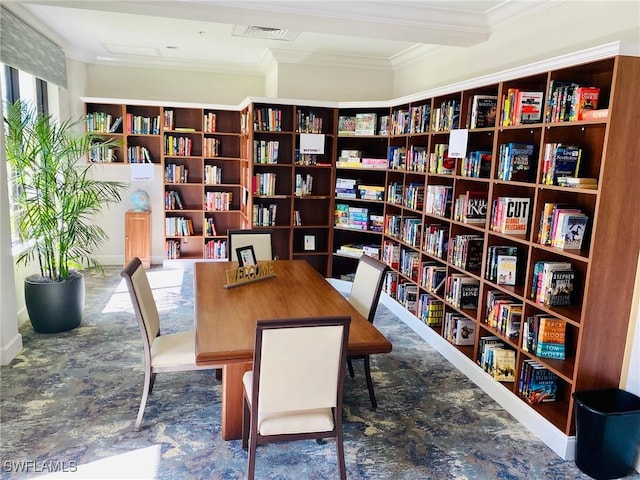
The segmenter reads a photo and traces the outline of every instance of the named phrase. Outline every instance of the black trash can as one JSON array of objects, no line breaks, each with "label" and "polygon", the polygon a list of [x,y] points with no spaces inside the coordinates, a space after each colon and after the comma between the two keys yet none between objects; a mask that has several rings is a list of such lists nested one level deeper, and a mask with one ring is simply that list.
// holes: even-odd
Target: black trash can
[{"label": "black trash can", "polygon": [[576,464],[580,470],[597,480],[607,480],[624,477],[632,472],[637,448],[640,443],[640,397],[620,389],[613,388],[578,392],[574,393],[576,432]]}]

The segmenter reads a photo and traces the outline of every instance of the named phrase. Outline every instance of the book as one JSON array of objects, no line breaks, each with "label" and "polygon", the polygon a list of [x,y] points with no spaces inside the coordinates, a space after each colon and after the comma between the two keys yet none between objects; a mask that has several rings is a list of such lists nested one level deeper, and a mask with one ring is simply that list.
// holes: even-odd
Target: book
[{"label": "book", "polygon": [[526,388],[527,392],[527,400],[532,404],[547,403],[556,401],[558,386],[558,376],[540,364],[534,363],[530,365],[530,370]]},{"label": "book", "polygon": [[526,197],[498,197],[495,230],[504,234],[526,234],[528,230],[528,222],[530,209],[531,199]]},{"label": "book", "polygon": [[515,125],[541,122],[544,105],[544,92],[540,91],[519,91],[516,95],[515,118]]},{"label": "book", "polygon": [[469,345],[474,345],[475,322],[472,320],[464,317],[460,317],[455,319],[454,324],[454,334],[453,343],[458,346]]},{"label": "book", "polygon": [[584,112],[596,110],[597,108],[600,90],[598,87],[594,87],[580,86],[575,89],[572,99],[572,104],[569,119],[571,121],[580,120],[584,120]]},{"label": "book", "polygon": [[350,136],[356,134],[356,119],[355,115],[340,115],[338,119],[338,135],[345,136]]},{"label": "book", "polygon": [[551,317],[544,317],[539,320],[536,348],[535,353],[538,357],[556,359],[561,360],[565,360],[566,325],[566,321]]},{"label": "book", "polygon": [[377,115],[374,113],[357,113],[355,117],[355,135],[376,135]]},{"label": "book", "polygon": [[495,126],[497,111],[497,95],[474,95],[472,102],[470,120],[470,128],[478,128],[491,127]]},{"label": "book", "polygon": [[476,224],[480,224],[485,225],[488,205],[487,193],[482,191],[467,191],[464,211],[462,219],[463,223]]},{"label": "book", "polygon": [[515,351],[507,348],[493,348],[493,365],[492,369],[494,380],[501,382],[515,382]]},{"label": "book", "polygon": [[568,306],[572,304],[576,278],[576,272],[572,269],[564,269],[562,270],[553,270],[550,274],[547,290],[544,303],[549,306]]},{"label": "book", "polygon": [[516,271],[518,258],[514,255],[497,255],[497,276],[496,283],[506,285],[516,285]]},{"label": "book", "polygon": [[586,228],[588,221],[588,216],[583,213],[562,212],[558,216],[558,222],[555,236],[552,240],[552,246],[563,249],[580,249],[584,240]]}]

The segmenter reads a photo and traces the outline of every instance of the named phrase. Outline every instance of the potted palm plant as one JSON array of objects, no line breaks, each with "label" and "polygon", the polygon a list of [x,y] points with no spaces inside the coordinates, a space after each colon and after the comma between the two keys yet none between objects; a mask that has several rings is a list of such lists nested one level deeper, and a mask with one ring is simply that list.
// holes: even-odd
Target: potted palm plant
[{"label": "potted palm plant", "polygon": [[94,179],[91,175],[92,163],[88,162],[88,154],[92,148],[112,147],[114,142],[84,131],[83,117],[60,122],[49,115],[41,115],[30,103],[19,101],[5,105],[6,155],[12,170],[12,178],[15,185],[14,202],[18,213],[15,224],[23,248],[16,258],[16,263],[25,265],[37,261],[39,272],[25,278],[25,303],[34,330],[44,333],[57,333],[75,328],[80,324],[84,307],[84,279],[80,268],[103,268],[91,255],[107,238],[106,232],[91,218],[110,203],[118,202],[127,187],[126,183]]}]

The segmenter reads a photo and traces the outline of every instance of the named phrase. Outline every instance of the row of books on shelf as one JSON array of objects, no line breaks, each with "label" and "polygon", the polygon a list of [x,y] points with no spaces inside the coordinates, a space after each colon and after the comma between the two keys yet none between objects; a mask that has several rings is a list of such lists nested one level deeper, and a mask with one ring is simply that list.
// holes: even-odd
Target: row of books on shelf
[{"label": "row of books on shelf", "polygon": [[448,152],[449,148],[448,144],[439,143],[434,145],[434,151],[429,156],[428,172],[433,174],[448,175],[453,175],[455,172],[455,158],[449,156]]},{"label": "row of books on shelf", "polygon": [[169,237],[172,236],[190,236],[195,234],[193,223],[192,219],[187,217],[180,216],[178,217],[165,217],[165,236]]},{"label": "row of books on shelf", "polygon": [[427,186],[425,202],[425,214],[443,217],[449,217],[451,208],[453,191],[453,187],[449,185],[437,185],[433,184]]},{"label": "row of books on shelf", "polygon": [[484,238],[483,236],[474,234],[460,234],[451,238],[448,244],[448,258],[450,263],[457,267],[467,270],[479,270],[482,265]]},{"label": "row of books on shelf", "polygon": [[528,231],[530,213],[531,199],[527,197],[499,197],[493,200],[490,224],[491,230],[504,234],[515,235],[526,235]]},{"label": "row of books on shelf", "polygon": [[467,119],[466,124],[468,128],[472,129],[479,128],[494,127],[496,123],[496,119],[498,107],[498,99],[497,95],[478,94],[473,96],[470,102],[470,107],[467,112]]},{"label": "row of books on shelf", "polygon": [[558,360],[565,360],[566,356],[566,336],[567,322],[548,314],[537,314],[526,317],[523,325],[522,348],[525,352],[530,352],[541,358],[546,358]]},{"label": "row of books on shelf", "polygon": [[458,313],[448,311],[450,312],[445,312],[443,324],[442,335],[447,341],[457,346],[467,346],[474,345],[475,341],[475,335],[476,325],[474,321]]},{"label": "row of books on shelf", "polygon": [[418,303],[416,317],[430,327],[438,327],[442,325],[444,313],[444,303],[434,296],[427,293],[420,293],[418,300]]},{"label": "row of books on shelf", "polygon": [[517,281],[518,265],[518,247],[506,245],[492,245],[487,248],[487,253],[485,274],[485,278],[490,281],[500,285],[507,285],[511,286],[515,285]]},{"label": "row of books on shelf", "polygon": [[338,135],[341,136],[376,135],[377,125],[377,113],[358,113],[353,115],[340,115],[338,119]]},{"label": "row of books on shelf", "polygon": [[215,133],[217,129],[217,115],[212,112],[205,112],[203,115],[203,131],[206,133]]},{"label": "row of books on shelf", "polygon": [[122,122],[122,118],[121,116],[114,118],[112,115],[105,112],[91,112],[86,114],[86,124],[88,132],[99,133],[112,133],[117,132]]},{"label": "row of books on shelf", "polygon": [[460,175],[462,176],[474,178],[490,178],[492,159],[492,151],[476,150],[468,153],[466,157],[460,159]]},{"label": "row of books on shelf", "polygon": [[182,164],[166,163],[164,171],[164,179],[165,183],[186,183],[188,180],[188,169]]},{"label": "row of books on shelf", "polygon": [[559,377],[553,372],[538,362],[532,359],[525,359],[522,363],[520,375],[518,382],[518,394],[525,398],[526,401],[531,404],[540,404],[553,402],[557,401],[558,397]]},{"label": "row of books on shelf", "polygon": [[445,283],[447,270],[445,266],[432,261],[426,261],[421,263],[420,280],[420,286],[429,292],[435,294],[440,294],[440,292]]},{"label": "row of books on shelf", "polygon": [[211,259],[224,260],[228,258],[227,253],[227,240],[212,240],[205,243],[204,258]]},{"label": "row of books on shelf", "polygon": [[404,281],[398,281],[397,288],[396,297],[396,301],[401,304],[404,308],[413,313],[416,313],[418,294],[418,287],[416,284]]},{"label": "row of books on shelf", "polygon": [[252,226],[276,226],[277,204],[259,204],[253,204],[252,209]]},{"label": "row of books on shelf", "polygon": [[336,166],[339,168],[353,168],[376,169],[388,169],[388,160],[385,158],[380,158],[364,157],[362,150],[348,149],[342,149],[340,155],[336,162]]},{"label": "row of books on shelf", "polygon": [[114,149],[109,147],[103,146],[92,146],[89,151],[89,161],[93,163],[108,163],[117,161],[117,156]]},{"label": "row of books on shelf", "polygon": [[231,210],[232,203],[233,197],[233,192],[205,192],[204,197],[204,210],[209,211],[227,211]]},{"label": "row of books on shelf", "polygon": [[[422,105],[412,106],[407,109],[394,110],[391,115],[390,123],[391,123],[388,133],[392,135],[396,135],[420,133],[425,133],[429,131],[431,107],[428,103]],[[379,134],[383,134],[382,126]]]},{"label": "row of books on shelf", "polygon": [[536,157],[535,146],[530,143],[524,143],[510,142],[499,146],[497,178],[501,180],[526,182],[531,181],[532,177],[536,170]]},{"label": "row of books on shelf", "polygon": [[575,294],[577,278],[577,272],[572,266],[571,262],[553,261],[538,261],[534,263],[533,271],[530,298],[536,302],[548,306],[569,306],[573,304]]},{"label": "row of books on shelf", "polygon": [[502,95],[501,126],[507,126],[537,123],[541,122],[545,106],[544,101],[544,92],[535,90],[523,90],[515,88],[510,88]]},{"label": "row of books on shelf", "polygon": [[557,248],[566,249],[580,249],[584,241],[589,218],[580,208],[574,205],[551,202],[546,202],[543,207],[541,214],[537,240],[540,245],[549,245]]},{"label": "row of books on shelf", "polygon": [[264,107],[260,108],[256,108],[253,113],[253,118],[254,130],[263,131],[282,131],[282,111],[280,108],[270,107]]},{"label": "row of books on shelf", "polygon": [[218,157],[220,154],[220,147],[221,143],[219,138],[206,137],[203,141],[203,155],[206,157]]},{"label": "row of books on shelf", "polygon": [[[125,129],[127,134],[160,135],[160,116],[150,117],[135,115],[131,113],[126,113],[126,125]],[[117,119],[112,128],[118,129],[118,124],[118,120]]]},{"label": "row of books on shelf", "polygon": [[425,225],[424,230],[425,234],[423,244],[423,250],[427,253],[433,256],[444,259],[445,255],[448,251],[449,231],[449,227],[446,225],[435,223],[437,224],[429,224]]},{"label": "row of books on shelf", "polygon": [[311,195],[313,190],[313,176],[310,174],[303,174],[297,173],[295,176],[294,195],[298,197],[307,195]]},{"label": "row of books on shelf", "polygon": [[417,217],[411,217],[404,216],[402,219],[402,225],[400,235],[401,240],[405,243],[413,247],[419,247],[421,239],[422,225],[422,219]]},{"label": "row of books on shelf", "polygon": [[334,220],[334,226],[342,228],[348,228],[358,230],[366,230],[382,232],[384,227],[384,216],[373,213],[369,213],[369,209],[365,207],[359,207],[338,203],[335,205]]},{"label": "row of books on shelf", "polygon": [[571,81],[556,80],[552,80],[549,85],[545,113],[545,121],[550,122],[558,122],[584,120],[584,112],[597,109],[600,93],[599,87],[579,84]]},{"label": "row of books on shelf", "polygon": [[491,335],[480,337],[478,344],[478,351],[477,362],[480,367],[497,381],[502,382],[515,382],[516,352],[504,344],[500,338],[496,336]]},{"label": "row of books on shelf", "polygon": [[455,220],[463,223],[484,225],[486,221],[488,206],[487,192],[481,191],[468,191],[458,196],[455,201],[453,214]]},{"label": "row of books on shelf", "polygon": [[349,178],[336,177],[335,194],[336,199],[360,199],[365,200],[380,201],[384,200],[385,187],[382,186],[363,184],[361,180]]},{"label": "row of books on shelf", "polygon": [[279,148],[279,141],[255,140],[254,139],[253,161],[256,164],[278,164]]},{"label": "row of books on shelf", "polygon": [[427,149],[425,146],[411,145],[408,150],[406,156],[406,170],[410,172],[416,172],[421,173],[426,172],[428,167],[429,161],[429,154]]},{"label": "row of books on shelf", "polygon": [[275,173],[266,172],[264,173],[257,173],[253,176],[252,183],[253,183],[252,190],[254,195],[271,196],[275,195],[276,189],[276,179],[277,177]]},{"label": "row of books on shelf", "polygon": [[519,338],[522,319],[523,305],[513,299],[503,292],[496,290],[488,290],[485,317],[484,323],[491,328],[512,339]]},{"label": "row of books on shelf", "polygon": [[203,178],[205,184],[210,185],[216,185],[222,183],[222,167],[216,165],[212,165],[206,164],[204,167]]},{"label": "row of books on shelf", "polygon": [[410,278],[417,283],[418,280],[418,276],[420,268],[420,256],[419,252],[401,247],[400,252],[399,264],[398,269],[403,275]]},{"label": "row of books on shelf", "polygon": [[127,161],[130,163],[152,163],[151,155],[147,147],[141,146],[128,146],[127,149]]},{"label": "row of books on shelf", "polygon": [[184,208],[180,193],[174,190],[166,190],[165,193],[165,210],[181,210]]},{"label": "row of books on shelf", "polygon": [[165,135],[165,147],[164,151],[165,155],[170,156],[192,156],[193,141],[190,137],[179,137],[171,135]]},{"label": "row of books on shelf", "polygon": [[304,112],[300,110],[297,110],[297,132],[301,133],[320,134],[324,132],[323,127],[323,118],[317,115],[313,112]]},{"label": "row of books on shelf", "polygon": [[445,300],[456,308],[465,309],[476,309],[478,306],[478,302],[480,283],[478,279],[464,274],[454,273],[446,277],[445,286]]},{"label": "row of books on shelf", "polygon": [[362,255],[366,255],[376,259],[380,259],[381,250],[379,245],[369,244],[350,243],[348,244],[343,244],[336,250],[336,254],[358,258],[362,256]]},{"label": "row of books on shelf", "polygon": [[165,240],[165,259],[180,259],[180,242],[177,240]]},{"label": "row of books on shelf", "polygon": [[211,217],[206,217],[204,223],[204,232],[205,236],[218,236],[217,232],[214,219]]},{"label": "row of books on shelf", "polygon": [[583,151],[581,147],[573,144],[555,143],[547,143],[544,147],[544,154],[542,168],[542,179],[541,183],[548,185],[559,185],[558,177],[572,177],[577,178],[579,175],[580,167]]},{"label": "row of books on shelf", "polygon": [[431,117],[431,130],[435,132],[449,131],[454,129],[458,129],[460,124],[460,101],[457,99],[449,99],[441,102],[441,104],[433,109]]}]

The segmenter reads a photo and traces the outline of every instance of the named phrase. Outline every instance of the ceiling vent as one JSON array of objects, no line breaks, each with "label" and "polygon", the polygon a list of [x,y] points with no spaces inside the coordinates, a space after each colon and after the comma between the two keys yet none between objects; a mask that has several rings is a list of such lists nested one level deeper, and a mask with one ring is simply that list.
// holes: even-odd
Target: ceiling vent
[{"label": "ceiling vent", "polygon": [[285,41],[293,41],[298,36],[299,32],[293,32],[289,30],[271,27],[259,26],[251,25],[247,26],[243,25],[235,25],[233,29],[233,36],[254,38]]}]

